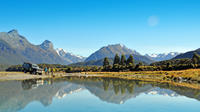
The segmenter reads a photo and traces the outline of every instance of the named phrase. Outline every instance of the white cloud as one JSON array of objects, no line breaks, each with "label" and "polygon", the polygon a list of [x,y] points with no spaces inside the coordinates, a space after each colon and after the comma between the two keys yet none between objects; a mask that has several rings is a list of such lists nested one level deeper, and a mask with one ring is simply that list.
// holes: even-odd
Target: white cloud
[{"label": "white cloud", "polygon": [[153,27],[154,26],[158,25],[159,23],[159,18],[156,16],[150,16],[148,19],[148,25]]}]

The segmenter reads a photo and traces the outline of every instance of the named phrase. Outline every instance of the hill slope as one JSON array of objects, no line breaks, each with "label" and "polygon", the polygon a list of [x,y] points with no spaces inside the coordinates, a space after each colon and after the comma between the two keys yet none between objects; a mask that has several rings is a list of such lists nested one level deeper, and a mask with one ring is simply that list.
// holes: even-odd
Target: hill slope
[{"label": "hill slope", "polygon": [[0,32],[0,60],[1,64],[21,64],[25,61],[31,62],[34,63],[40,63],[59,64],[66,64],[70,63],[66,61],[59,57],[55,50],[53,49],[53,45],[50,41],[46,40],[40,45],[34,45],[29,42],[28,41],[26,38],[18,34],[17,30],[12,30],[8,32]]},{"label": "hill slope", "polygon": [[114,44],[116,45],[110,45],[103,47],[88,57],[84,62],[77,63],[71,64],[74,66],[81,66],[92,65],[96,65],[100,66],[103,65],[103,59],[106,57],[108,57],[110,60],[111,65],[113,62],[114,56],[117,54],[121,55],[124,54],[128,59],[129,55],[133,55],[134,58],[136,63],[142,62],[146,64],[150,64],[150,63],[154,62],[154,61],[145,56],[141,55],[136,51],[130,49],[123,45],[119,44]]},{"label": "hill slope", "polygon": [[98,50],[94,53],[89,56],[85,61],[88,62],[86,61],[98,60],[102,59],[106,57],[112,58],[116,55],[114,54],[122,55],[122,54],[126,55],[135,54],[140,55],[139,53],[130,49],[129,49],[123,45],[119,44],[114,44],[116,45],[111,45],[105,46]]},{"label": "hill slope", "polygon": [[172,59],[179,59],[188,58],[192,58],[194,53],[196,52],[196,53],[200,54],[200,48],[193,51],[191,51],[184,53],[183,53],[179,55],[178,55]]}]

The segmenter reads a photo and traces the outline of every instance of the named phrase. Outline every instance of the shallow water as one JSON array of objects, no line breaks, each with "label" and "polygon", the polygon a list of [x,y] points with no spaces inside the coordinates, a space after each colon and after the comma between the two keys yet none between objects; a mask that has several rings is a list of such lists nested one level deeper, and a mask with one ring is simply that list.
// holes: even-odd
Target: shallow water
[{"label": "shallow water", "polygon": [[200,91],[198,90],[184,87],[180,87],[172,85],[165,83],[161,83],[137,81],[131,81],[119,79],[101,78],[89,78],[67,77],[63,79],[28,80],[22,81],[10,81],[0,82],[0,112],[68,112],[132,112],[200,112]]}]

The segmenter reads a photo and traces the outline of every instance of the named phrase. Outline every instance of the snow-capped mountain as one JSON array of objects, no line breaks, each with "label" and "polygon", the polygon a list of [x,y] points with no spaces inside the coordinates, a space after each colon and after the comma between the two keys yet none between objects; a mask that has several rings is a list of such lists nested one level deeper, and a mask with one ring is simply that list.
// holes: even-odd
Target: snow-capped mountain
[{"label": "snow-capped mountain", "polygon": [[173,58],[180,54],[181,53],[175,52],[169,52],[171,53],[166,53],[154,54],[156,53],[152,54],[148,54],[144,55],[151,59],[156,61],[160,61],[172,59]]},{"label": "snow-capped mountain", "polygon": [[64,56],[67,52],[67,51],[61,48],[57,48],[56,51],[59,56]]},{"label": "snow-capped mountain", "polygon": [[59,56],[65,60],[70,61],[68,62],[74,63],[81,62],[85,60],[85,57],[79,56],[80,55],[75,55],[72,53],[70,53],[65,50],[61,48],[57,48],[56,51]]}]

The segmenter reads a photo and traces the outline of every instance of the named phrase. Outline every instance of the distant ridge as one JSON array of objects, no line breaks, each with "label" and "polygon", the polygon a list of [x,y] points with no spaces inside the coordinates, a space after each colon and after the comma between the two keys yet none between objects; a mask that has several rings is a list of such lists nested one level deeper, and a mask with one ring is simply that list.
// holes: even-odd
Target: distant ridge
[{"label": "distant ridge", "polygon": [[175,57],[181,53],[175,52],[169,52],[171,53],[167,53],[153,54],[148,54],[144,55],[151,59],[157,61],[162,61],[171,59]]},{"label": "distant ridge", "polygon": [[103,59],[106,57],[108,57],[110,60],[111,65],[113,61],[113,59],[116,54],[121,55],[123,54],[128,58],[129,55],[133,55],[134,58],[136,63],[142,62],[146,64],[150,64],[150,63],[154,62],[154,61],[145,56],[141,55],[141,54],[134,50],[132,50],[128,48],[124,45],[120,44],[115,44],[111,45],[105,46],[101,48],[94,53],[89,56],[85,61],[80,63],[76,63],[72,64],[74,66],[79,65],[77,66],[82,65],[82,66],[91,65],[96,65],[100,66],[103,65]]},{"label": "distant ridge", "polygon": [[115,44],[111,45],[105,46],[101,48],[94,53],[89,56],[85,61],[87,62],[88,61],[93,61],[91,60],[95,61],[105,58],[105,57],[112,58],[117,54],[120,55],[125,54],[123,55],[128,55],[132,54],[141,55],[136,51],[132,50],[128,48],[124,45],[120,44]]},{"label": "distant ridge", "polygon": [[20,35],[17,30],[12,30],[8,32],[0,32],[0,64],[21,64],[25,61],[31,62],[34,63],[39,63],[58,64],[68,64],[72,62],[65,60],[60,57],[54,49],[54,47],[52,42],[48,40],[45,40],[42,44],[38,45],[34,45],[29,42],[25,37]]},{"label": "distant ridge", "polygon": [[200,56],[200,48],[193,51],[191,51],[184,53],[180,54],[173,58],[174,59],[179,59],[188,58],[192,58],[192,57],[195,52],[199,54]]},{"label": "distant ridge", "polygon": [[70,53],[65,50],[61,48],[55,50],[52,42],[48,40],[46,40],[42,43],[39,45],[35,45],[30,43],[24,36],[20,35],[16,29],[14,29],[8,32],[0,32],[0,64],[8,64],[6,65],[15,64],[22,64],[24,61],[39,64],[39,63],[56,64],[62,64],[66,65],[70,64],[75,65],[102,65],[104,57],[108,57],[110,59],[111,65],[113,60],[113,59],[116,54],[120,55],[124,54],[127,59],[129,55],[133,55],[134,58],[136,63],[142,62],[146,64],[148,64],[152,63],[156,61],[160,61],[172,59],[190,58],[192,57],[194,52],[196,52],[200,55],[200,49],[199,49],[181,54],[177,52],[173,52],[160,54],[156,54],[148,55],[150,54],[142,55],[137,51],[127,48],[125,45],[121,44],[114,44],[105,46],[93,53],[88,57],[87,58]]}]

